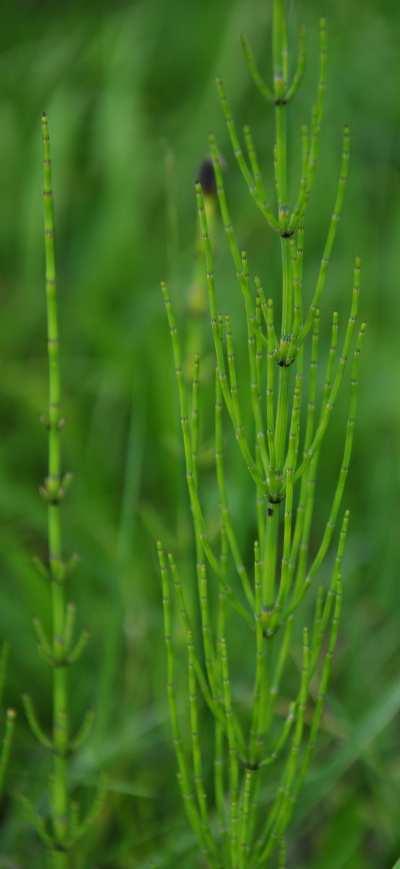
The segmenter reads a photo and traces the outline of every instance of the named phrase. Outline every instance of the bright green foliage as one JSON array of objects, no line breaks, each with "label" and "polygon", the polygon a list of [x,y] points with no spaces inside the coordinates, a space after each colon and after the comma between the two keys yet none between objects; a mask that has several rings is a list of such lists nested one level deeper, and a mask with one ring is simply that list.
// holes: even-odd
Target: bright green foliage
[{"label": "bright green foliage", "polygon": [[[252,275],[246,252],[241,250],[235,235],[223,178],[223,165],[215,138],[209,138],[221,215],[243,303],[248,339],[248,373],[238,370],[230,317],[221,313],[218,303],[213,250],[201,183],[195,185],[215,357],[215,466],[219,496],[218,535],[211,527],[202,507],[198,464],[200,359],[196,355],[191,401],[186,380],[186,366],[167,286],[162,287],[174,353],[187,481],[195,540],[200,636],[172,555],[166,556],[160,542],[158,548],[162,576],[168,676],[168,695],[181,790],[187,815],[209,866],[239,868],[272,865],[286,866],[286,836],[297,799],[313,755],[321,723],[337,637],[342,597],[342,566],[349,519],[348,511],[340,516],[353,443],[357,403],[358,370],[365,325],[357,326],[361,261],[355,260],[349,315],[340,339],[339,314],[333,313],[329,354],[324,367],[319,358],[320,309],[348,177],[350,137],[345,127],[336,197],[312,300],[303,296],[303,248],[306,212],[315,177],[326,86],[327,34],[325,21],[321,21],[319,82],[310,125],[301,130],[302,165],[297,194],[290,205],[288,185],[287,110],[301,82],[305,60],[304,37],[301,33],[297,65],[290,78],[286,18],[283,0],[275,0],[273,10],[273,86],[264,81],[247,40],[243,40],[244,52],[254,83],[275,113],[274,171],[276,208],[267,195],[252,131],[245,127],[243,149],[222,81],[218,81],[218,91],[235,158],[250,194],[266,222],[279,239],[282,273],[281,293],[267,298],[261,277]],[[350,397],[342,460],[325,527],[316,547],[313,532],[318,466],[327,429],[346,370],[350,370]],[[224,455],[224,425],[227,417],[254,488],[254,556],[252,564],[241,548],[229,502]],[[187,746],[176,694],[173,604],[173,589],[186,642],[188,680],[186,713],[191,738]],[[240,629],[244,657],[255,662],[250,702],[239,702],[236,676],[229,659],[230,640]],[[204,768],[211,766],[199,721],[204,715],[206,706],[215,731],[214,789],[206,789]],[[336,534],[336,557],[327,583],[321,569]],[[245,390],[251,407],[251,422],[247,419]],[[313,614],[303,599],[312,596]],[[324,385],[319,399],[319,371]],[[279,329],[276,322],[277,311],[282,312]],[[298,669],[297,686],[292,677]]]},{"label": "bright green foliage", "polygon": [[48,432],[48,474],[39,491],[48,508],[48,560],[46,564],[35,558],[36,568],[49,584],[51,592],[52,624],[50,639],[39,619],[33,621],[40,654],[53,671],[53,723],[51,736],[47,735],[37,717],[31,697],[27,693],[23,697],[24,710],[33,734],[41,745],[52,753],[53,765],[50,787],[50,808],[51,822],[49,827],[26,797],[22,797],[23,804],[41,839],[52,855],[52,865],[58,869],[66,869],[70,864],[69,853],[76,842],[85,834],[93,816],[100,808],[99,798],[95,798],[94,806],[84,819],[80,818],[77,804],[72,801],[68,777],[68,759],[71,753],[77,750],[88,735],[94,715],[89,711],[76,735],[72,736],[69,713],[69,697],[68,668],[80,658],[89,638],[87,630],[75,639],[75,605],[66,601],[66,582],[75,566],[78,558],[74,555],[66,559],[63,554],[60,508],[72,476],[62,472],[61,453],[61,432],[65,424],[62,416],[59,355],[59,334],[56,277],[54,212],[49,132],[47,116],[42,114],[44,231],[46,271],[47,337],[49,376],[49,390],[48,411],[42,421]]}]

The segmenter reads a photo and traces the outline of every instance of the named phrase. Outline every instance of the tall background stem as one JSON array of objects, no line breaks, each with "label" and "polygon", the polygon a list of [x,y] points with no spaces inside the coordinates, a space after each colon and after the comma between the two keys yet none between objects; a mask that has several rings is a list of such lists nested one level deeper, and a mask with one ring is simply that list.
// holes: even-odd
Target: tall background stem
[{"label": "tall background stem", "polygon": [[[43,188],[46,276],[47,330],[49,381],[48,428],[49,433],[47,490],[48,494],[48,537],[49,565],[52,593],[52,646],[54,661],[58,660],[63,642],[65,622],[65,594],[62,578],[62,538],[60,516],[61,462],[60,453],[60,394],[59,343],[56,280],[54,215],[50,147],[47,116],[43,114],[42,119],[43,157]],[[68,711],[66,662],[52,668],[53,680],[53,742],[54,758],[52,792],[52,819],[55,838],[60,847],[65,841],[68,833],[68,790],[66,760],[66,751],[68,740]],[[54,865],[61,868],[68,865],[66,854],[60,851],[54,853]]]}]

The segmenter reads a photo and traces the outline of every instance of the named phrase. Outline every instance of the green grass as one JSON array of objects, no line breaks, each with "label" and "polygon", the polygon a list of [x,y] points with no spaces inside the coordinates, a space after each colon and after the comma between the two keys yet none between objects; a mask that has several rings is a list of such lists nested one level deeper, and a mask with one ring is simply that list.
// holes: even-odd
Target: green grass
[{"label": "green grass", "polygon": [[[27,689],[34,695],[42,725],[51,723],[50,681],[36,653],[32,619],[37,614],[49,625],[48,588],[31,567],[31,556],[46,548],[46,512],[37,491],[46,469],[46,449],[39,418],[48,404],[41,199],[40,114],[49,112],[52,134],[62,343],[61,364],[67,422],[64,465],[76,474],[64,508],[65,545],[82,556],[72,587],[82,624],[91,628],[91,643],[76,668],[71,715],[75,727],[84,709],[104,697],[92,738],[71,767],[83,802],[89,805],[102,769],[109,774],[107,809],[82,858],[82,866],[196,866],[196,849],[181,812],[167,717],[161,600],[154,539],[161,535],[186,567],[190,558],[190,519],[182,471],[174,379],[158,281],[166,277],[182,307],[193,276],[196,223],[193,184],[199,161],[206,155],[209,129],[215,130],[227,164],[225,177],[242,244],[262,270],[268,261],[272,283],[280,264],[234,165],[214,85],[217,74],[229,82],[236,116],[258,129],[260,145],[271,142],[272,118],[255,94],[241,58],[240,32],[246,30],[261,64],[269,55],[267,5],[217,2],[207,18],[199,5],[174,2],[164,7],[156,1],[107,7],[70,5],[63,15],[48,4],[10,7],[4,15],[0,43],[0,184],[2,195],[0,234],[1,353],[0,430],[0,545],[2,588],[0,637],[11,645],[3,703],[20,710],[8,781],[11,791],[27,793],[46,815],[49,765],[46,752],[34,744],[21,712],[21,696]],[[351,121],[353,156],[345,210],[327,290],[327,306],[343,309],[354,254],[363,259],[363,312],[368,328],[353,465],[346,490],[352,520],[345,566],[343,621],[322,747],[297,818],[288,863],[301,869],[344,866],[391,869],[399,855],[398,808],[400,771],[398,729],[398,538],[396,518],[400,471],[398,247],[400,232],[398,132],[400,113],[396,84],[400,72],[396,38],[400,17],[396,3],[340,3],[326,10],[331,35],[327,109],[316,188],[325,194],[315,201],[308,233],[309,264],[304,281],[314,282],[333,194],[341,127]],[[42,867],[43,851],[13,796],[4,802],[0,851],[5,860]],[[331,492],[339,460],[341,418],[329,433],[323,490]],[[319,3],[291,4],[292,30],[305,18],[313,57]],[[229,260],[220,236],[220,278],[227,298],[233,294]],[[297,130],[312,95],[313,71],[308,68],[295,122]],[[233,492],[237,514],[246,517],[248,491],[239,487]],[[174,204],[167,208],[165,162],[168,153]],[[243,473],[234,449],[228,457],[233,477]],[[235,328],[239,328],[239,300],[232,299]],[[243,538],[251,532],[244,518]]]}]

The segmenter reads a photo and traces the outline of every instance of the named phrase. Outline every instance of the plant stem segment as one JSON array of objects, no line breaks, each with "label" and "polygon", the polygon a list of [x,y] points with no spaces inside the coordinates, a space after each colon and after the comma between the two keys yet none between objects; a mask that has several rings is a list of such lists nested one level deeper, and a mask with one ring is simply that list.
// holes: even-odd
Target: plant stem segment
[{"label": "plant stem segment", "polygon": [[[52,647],[54,659],[59,659],[65,623],[65,593],[60,570],[62,563],[62,540],[60,516],[61,463],[60,452],[60,397],[59,338],[57,304],[54,212],[50,147],[47,116],[42,115],[43,162],[43,193],[46,272],[47,333],[49,376],[48,440],[48,468],[47,489],[49,494],[48,503],[48,541],[52,599]],[[66,759],[66,750],[68,743],[68,709],[66,661],[53,668],[53,737],[54,759],[52,794],[53,832],[61,848],[68,836],[68,789]],[[67,866],[67,855],[60,851],[54,855],[54,865],[61,868]]]}]

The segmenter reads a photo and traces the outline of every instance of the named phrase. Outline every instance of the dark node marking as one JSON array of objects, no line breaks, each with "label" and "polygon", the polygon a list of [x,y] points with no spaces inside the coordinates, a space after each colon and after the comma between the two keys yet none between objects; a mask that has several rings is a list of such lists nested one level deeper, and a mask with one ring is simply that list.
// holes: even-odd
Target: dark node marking
[{"label": "dark node marking", "polygon": [[296,230],[292,230],[286,229],[280,233],[281,237],[286,239],[290,238],[294,235],[295,231]]},{"label": "dark node marking", "polygon": [[215,195],[216,191],[216,181],[214,169],[211,158],[207,158],[202,161],[198,170],[197,179],[196,179],[200,184],[205,195]]},{"label": "dark node marking", "polygon": [[287,105],[287,101],[286,97],[280,97],[276,99],[275,98],[274,105],[277,106],[282,106],[280,107]]},{"label": "dark node marking", "polygon": [[281,367],[287,368],[291,366],[294,361],[294,356],[293,358],[287,359],[282,359],[278,360],[278,366]]},{"label": "dark node marking", "polygon": [[269,495],[268,497],[268,501],[272,504],[279,504],[283,501],[284,497],[283,495],[275,496]]},{"label": "dark node marking", "polygon": [[267,515],[270,517],[272,517],[274,513],[273,509],[270,507],[268,507],[267,511]]}]

